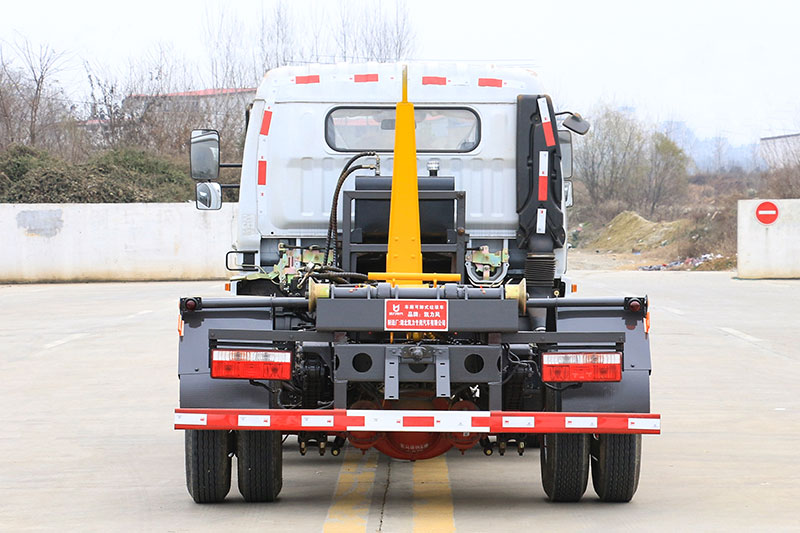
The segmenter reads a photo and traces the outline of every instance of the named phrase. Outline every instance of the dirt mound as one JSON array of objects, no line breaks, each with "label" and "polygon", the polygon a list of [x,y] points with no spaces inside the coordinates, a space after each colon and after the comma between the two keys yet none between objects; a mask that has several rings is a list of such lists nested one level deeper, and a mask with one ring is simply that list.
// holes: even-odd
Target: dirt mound
[{"label": "dirt mound", "polygon": [[618,215],[607,225],[600,232],[597,237],[583,245],[583,248],[626,253],[638,253],[668,247],[685,237],[690,228],[690,222],[684,219],[668,222],[650,222],[632,211],[624,211]]}]

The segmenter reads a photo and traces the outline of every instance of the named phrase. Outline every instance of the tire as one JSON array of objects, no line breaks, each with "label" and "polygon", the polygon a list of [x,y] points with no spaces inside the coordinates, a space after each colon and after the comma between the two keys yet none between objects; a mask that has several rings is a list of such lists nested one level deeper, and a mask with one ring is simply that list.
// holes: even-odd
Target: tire
[{"label": "tire", "polygon": [[637,489],[639,480],[641,463],[641,435],[627,435],[607,434],[593,437],[591,447],[591,459],[592,481],[595,492],[603,502],[630,502]]},{"label": "tire", "polygon": [[247,502],[271,502],[276,499],[282,487],[282,437],[279,431],[239,431],[237,441],[238,485],[240,493]]},{"label": "tire", "polygon": [[555,502],[578,502],[585,492],[588,483],[589,467],[589,436],[582,434],[544,434],[540,451],[540,459],[542,475],[542,484],[549,500]]},{"label": "tire", "polygon": [[188,491],[196,503],[211,503],[223,501],[230,489],[231,473],[231,461],[228,450],[229,435],[228,431],[196,430],[185,430],[185,445],[186,479]]}]

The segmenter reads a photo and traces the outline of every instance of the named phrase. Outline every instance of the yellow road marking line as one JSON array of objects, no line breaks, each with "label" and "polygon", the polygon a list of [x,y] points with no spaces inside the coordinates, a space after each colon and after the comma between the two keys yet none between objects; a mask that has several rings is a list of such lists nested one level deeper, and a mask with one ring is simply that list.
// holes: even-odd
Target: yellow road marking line
[{"label": "yellow road marking line", "polygon": [[359,449],[347,446],[344,459],[339,476],[336,491],[323,529],[324,533],[343,533],[366,532],[366,528],[378,459],[378,452],[370,451],[364,456]]},{"label": "yellow road marking line", "polygon": [[455,531],[454,516],[454,510],[447,463],[445,456],[442,455],[436,458],[414,462],[413,469],[414,496],[413,501],[413,532],[432,532],[443,533]]}]

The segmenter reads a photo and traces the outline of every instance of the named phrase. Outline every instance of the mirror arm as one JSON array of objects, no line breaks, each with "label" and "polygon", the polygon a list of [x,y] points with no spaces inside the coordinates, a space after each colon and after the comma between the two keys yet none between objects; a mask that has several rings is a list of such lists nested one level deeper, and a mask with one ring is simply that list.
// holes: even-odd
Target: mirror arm
[{"label": "mirror arm", "polygon": [[221,168],[242,168],[242,164],[240,163],[220,163],[219,166]]},{"label": "mirror arm", "polygon": [[238,189],[240,186],[240,184],[225,184],[221,183],[219,184],[222,189]]}]

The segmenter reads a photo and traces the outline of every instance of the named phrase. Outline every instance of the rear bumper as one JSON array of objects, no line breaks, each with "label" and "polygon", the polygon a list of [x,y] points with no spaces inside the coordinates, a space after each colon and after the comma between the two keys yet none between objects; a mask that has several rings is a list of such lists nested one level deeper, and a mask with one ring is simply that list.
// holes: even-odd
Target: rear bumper
[{"label": "rear bumper", "polygon": [[334,409],[321,410],[277,409],[175,409],[175,429],[238,430],[272,430],[290,433],[309,431],[334,433],[351,431],[434,432],[456,432],[493,434],[514,433],[579,433],[602,434],[660,434],[660,414],[644,413],[585,413],[488,411],[403,410],[356,410]]}]

